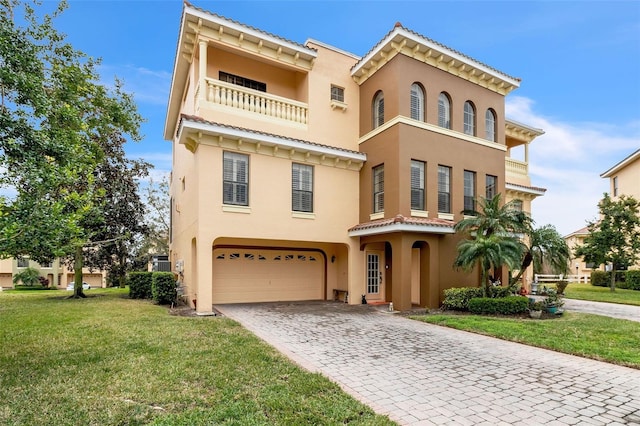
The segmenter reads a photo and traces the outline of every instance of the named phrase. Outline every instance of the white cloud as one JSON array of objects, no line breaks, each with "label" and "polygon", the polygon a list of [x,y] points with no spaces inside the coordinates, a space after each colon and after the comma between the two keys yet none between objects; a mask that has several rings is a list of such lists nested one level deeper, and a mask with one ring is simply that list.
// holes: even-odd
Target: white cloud
[{"label": "white cloud", "polygon": [[570,123],[543,116],[534,111],[534,103],[529,99],[521,97],[512,97],[507,100],[506,111],[508,117],[529,126],[543,129],[545,134],[535,139],[529,149],[530,174],[533,186],[547,187],[547,193],[533,202],[532,213],[538,227],[548,223],[555,225],[561,234],[566,235],[585,226],[586,221],[594,220],[597,215],[597,204],[603,193],[609,190],[609,183],[607,179],[600,178],[600,174],[612,167],[638,148],[640,138],[638,122],[630,123],[624,126],[616,126],[604,123]]}]

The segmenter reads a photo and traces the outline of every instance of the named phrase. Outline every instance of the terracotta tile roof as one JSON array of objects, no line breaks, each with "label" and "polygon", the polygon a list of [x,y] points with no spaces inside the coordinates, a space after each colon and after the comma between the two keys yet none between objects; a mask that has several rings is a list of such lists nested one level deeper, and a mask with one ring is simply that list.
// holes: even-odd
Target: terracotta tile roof
[{"label": "terracotta tile roof", "polygon": [[511,186],[529,190],[532,190],[541,192],[545,192],[548,190],[545,188],[530,186],[521,185],[508,182],[506,182],[507,184]]},{"label": "terracotta tile roof", "polygon": [[185,0],[183,5],[190,7],[208,15],[217,18],[225,20],[232,23],[252,30],[263,34],[270,37],[281,40],[281,41],[295,45],[305,49],[316,50],[302,44],[265,31],[260,29],[240,22],[211,12],[196,6],[189,2]]},{"label": "terracotta tile roof", "polygon": [[[362,57],[364,59],[372,52],[378,48],[386,39],[389,35],[399,28],[438,46],[439,46],[471,61],[481,65],[503,76],[517,81],[521,81],[521,79],[516,77],[511,76],[499,70],[473,58],[461,52],[451,48],[441,43],[427,37],[415,31],[403,26],[400,22],[396,22],[392,30],[388,32],[385,36]],[[352,67],[352,71],[360,64],[361,60]]]},{"label": "terracotta tile roof", "polygon": [[326,145],[308,141],[288,137],[250,129],[219,123],[203,119],[202,117],[184,114],[181,114],[179,123],[177,127],[176,136],[180,131],[183,121],[190,121],[208,125],[217,126],[232,130],[247,132],[257,135],[267,136],[304,144],[316,147],[333,149],[352,154],[365,155],[364,153],[357,151],[349,150],[344,148]]},{"label": "terracotta tile roof", "polygon": [[348,230],[350,232],[374,229],[397,224],[403,224],[430,227],[440,227],[444,229],[453,229],[455,223],[453,221],[436,218],[405,217],[399,214],[393,218],[375,220],[358,224]]}]

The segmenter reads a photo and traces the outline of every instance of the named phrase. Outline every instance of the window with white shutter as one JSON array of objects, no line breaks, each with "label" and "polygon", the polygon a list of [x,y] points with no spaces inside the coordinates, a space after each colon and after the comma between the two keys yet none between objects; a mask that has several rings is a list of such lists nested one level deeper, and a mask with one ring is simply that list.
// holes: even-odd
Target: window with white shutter
[{"label": "window with white shutter", "polygon": [[451,183],[450,179],[451,173],[451,168],[446,166],[438,166],[438,213],[451,213]]},{"label": "window with white shutter", "polygon": [[424,121],[424,92],[422,88],[419,84],[415,83],[411,85],[410,102],[410,112],[411,118],[420,121]]},{"label": "window with white shutter", "polygon": [[384,165],[379,165],[373,169],[373,212],[375,213],[384,212]]},{"label": "window with white shutter", "polygon": [[223,204],[248,206],[248,173],[249,159],[248,155],[229,152],[223,152]]},{"label": "window with white shutter", "polygon": [[449,97],[446,93],[442,92],[439,96],[438,101],[438,124],[439,126],[447,129],[451,129],[451,115],[450,108],[451,102]]},{"label": "window with white shutter", "polygon": [[425,210],[425,163],[420,161],[412,160],[411,164],[411,210]]},{"label": "window with white shutter", "polygon": [[292,210],[302,212],[313,212],[313,166],[298,164],[294,163],[292,166]]}]

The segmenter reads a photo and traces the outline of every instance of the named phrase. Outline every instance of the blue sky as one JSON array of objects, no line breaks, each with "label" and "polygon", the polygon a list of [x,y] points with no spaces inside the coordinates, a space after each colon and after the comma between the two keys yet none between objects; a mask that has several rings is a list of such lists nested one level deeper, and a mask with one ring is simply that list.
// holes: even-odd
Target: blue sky
[{"label": "blue sky", "polygon": [[[640,147],[640,1],[367,1],[193,1],[193,5],[300,43],[312,38],[363,57],[398,22],[415,31],[522,80],[521,86],[506,97],[507,117],[547,132],[530,146],[530,171],[533,185],[548,188],[547,194],[533,202],[533,216],[538,226],[551,223],[564,235],[580,228],[597,216],[597,202],[608,188],[608,182],[598,176]],[[75,47],[94,57],[102,57],[101,78],[110,83],[116,75],[124,80],[126,89],[134,94],[141,113],[147,120],[143,127],[144,141],[126,147],[130,157],[141,157],[156,164],[156,175],[170,171],[171,145],[162,135],[182,7],[182,1],[106,1],[70,0],[70,6],[55,23]],[[45,2],[45,8],[53,8],[54,2]]]}]

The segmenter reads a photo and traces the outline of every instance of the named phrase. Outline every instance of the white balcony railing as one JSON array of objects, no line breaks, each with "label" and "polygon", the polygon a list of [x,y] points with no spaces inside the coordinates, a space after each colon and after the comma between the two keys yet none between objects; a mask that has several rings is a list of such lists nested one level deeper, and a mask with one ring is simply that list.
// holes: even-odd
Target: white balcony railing
[{"label": "white balcony railing", "polygon": [[510,158],[507,157],[505,160],[505,169],[506,173],[515,175],[519,176],[528,177],[528,163]]},{"label": "white balcony railing", "polygon": [[206,78],[206,88],[205,99],[212,104],[233,108],[274,118],[305,125],[308,123],[308,105],[304,103],[236,85],[223,82],[218,80]]}]

